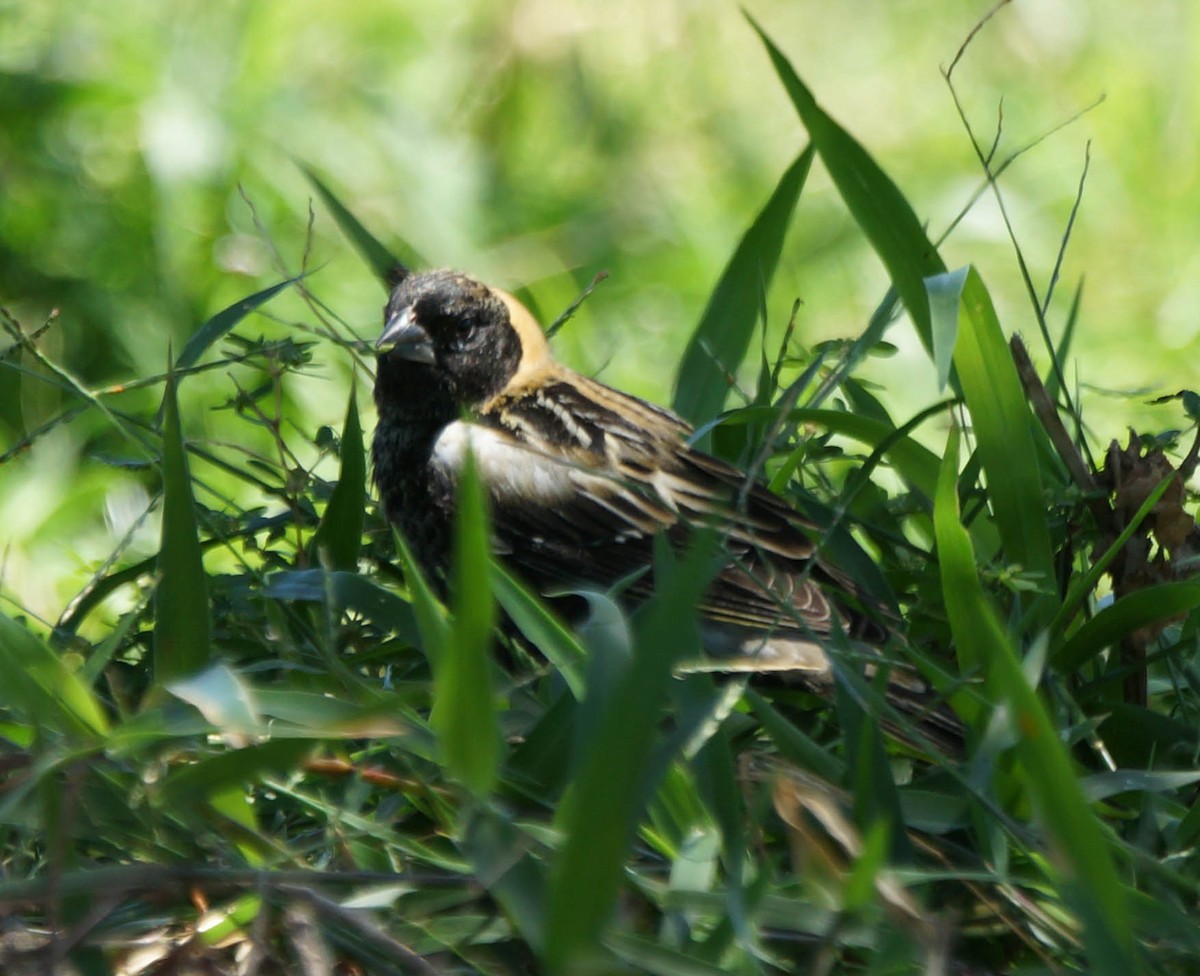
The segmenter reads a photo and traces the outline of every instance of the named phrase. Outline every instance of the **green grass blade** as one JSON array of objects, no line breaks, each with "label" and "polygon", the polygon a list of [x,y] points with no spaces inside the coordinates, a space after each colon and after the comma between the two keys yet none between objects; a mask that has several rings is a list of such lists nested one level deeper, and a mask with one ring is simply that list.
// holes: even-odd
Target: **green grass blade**
[{"label": "green grass blade", "polygon": [[498,563],[493,563],[492,585],[495,596],[508,617],[522,634],[552,663],[562,676],[576,700],[584,698],[586,651],[574,634],[522,583],[510,574]]},{"label": "green grass blade", "polygon": [[652,976],[728,976],[730,970],[699,959],[694,952],[676,949],[661,941],[655,941],[636,935],[632,927],[621,931],[614,932],[605,939],[605,944],[615,955],[633,969],[613,971],[646,973]]},{"label": "green grass blade", "polygon": [[1038,462],[1034,422],[986,287],[973,267],[964,274],[958,272],[930,279],[931,291],[959,290],[958,302],[937,302],[943,309],[957,307],[958,324],[953,363],[969,410],[978,453],[987,479],[988,496],[1007,559],[1041,575],[1046,590],[1053,585],[1053,559],[1042,493],[1042,478]]},{"label": "green grass blade", "polygon": [[929,306],[924,283],[925,278],[945,271],[945,266],[912,209],[897,187],[855,139],[821,109],[788,60],[753,19],[746,15],[764,44],[775,69],[847,207],[881,259],[927,350],[933,351]]},{"label": "green grass blade", "polygon": [[191,483],[178,409],[176,380],[173,374],[167,380],[164,394],[162,450],[163,506],[160,550],[158,560],[159,581],[155,592],[155,621],[153,647],[155,680],[162,684],[182,678],[207,666],[211,659],[210,614],[208,600],[208,580],[204,569]]},{"label": "green grass blade", "polygon": [[950,378],[957,339],[959,317],[960,297],[967,271],[966,267],[934,276],[925,280],[931,315],[932,355],[937,375],[938,391],[944,390]]},{"label": "green grass blade", "polygon": [[844,739],[848,773],[845,784],[852,794],[855,820],[864,831],[879,824],[886,830],[893,855],[898,857],[908,855],[903,816],[894,777],[884,745],[878,719],[863,706],[868,699],[863,678],[839,666],[835,694],[835,708]]},{"label": "green grass blade", "polygon": [[[1113,561],[1125,551],[1125,545],[1148,517],[1177,476],[1173,473],[1163,479],[1155,489],[1150,492],[1137,511],[1114,541],[1098,557],[1094,557],[1087,571],[1081,576],[1074,577],[1060,606],[1049,624],[1050,634],[1058,634],[1075,616],[1084,602],[1092,594]],[[1052,661],[1061,653],[1061,648],[1052,655]]]},{"label": "green grass blade", "polygon": [[[381,282],[388,286],[394,281],[398,271],[405,269],[405,264],[397,258],[376,238],[361,223],[311,168],[301,164],[302,170],[332,214],[337,224]],[[423,262],[414,260],[410,266],[415,266]]]},{"label": "green grass blade", "polygon": [[[730,705],[729,692],[738,693],[739,684],[717,687],[711,675],[688,675],[674,685],[673,696],[676,701],[676,720],[681,730],[691,728],[706,730],[707,738],[691,760],[698,796],[695,804],[675,803],[677,809],[691,809],[685,821],[679,824],[682,833],[691,833],[698,829],[708,832],[705,822],[711,816],[719,829],[719,842],[712,845],[712,857],[718,853],[725,873],[728,914],[740,935],[746,932],[743,880],[747,861],[745,797],[736,772],[734,753],[728,724],[719,716]],[[706,859],[693,862],[690,856],[677,858],[672,870],[672,887],[689,874],[702,876],[707,872]],[[692,734],[686,754],[696,749],[697,738]],[[669,778],[659,792],[660,799],[671,782]],[[684,884],[683,888],[692,889],[698,886]]]},{"label": "green grass blade", "polygon": [[0,614],[0,670],[5,676],[0,683],[0,703],[4,710],[27,716],[38,729],[88,737],[108,733],[108,721],[102,707],[92,692],[52,649],[19,623]]},{"label": "green grass blade", "polygon": [[969,535],[960,522],[957,492],[958,443],[956,434],[949,444],[938,489],[934,519],[944,600],[954,639],[963,662],[981,664],[989,697],[1008,711],[1027,790],[1049,834],[1067,901],[1074,905],[1084,923],[1084,944],[1094,973],[1113,976],[1140,972],[1125,889],[1116,871],[1101,826],[1086,802],[1066,751],[1036,693],[1026,679],[1018,655],[1000,625],[980,583]]},{"label": "green grass blade", "polygon": [[495,697],[490,680],[491,666],[489,655],[496,612],[490,584],[490,547],[484,492],[472,455],[468,454],[458,489],[457,503],[450,639],[435,669],[434,702],[429,722],[437,734],[441,755],[450,774],[476,796],[486,796],[495,784],[501,752],[501,738]]},{"label": "green grass blade", "polygon": [[1193,611],[1200,606],[1200,582],[1169,582],[1130,593],[1101,610],[1053,653],[1050,662],[1057,670],[1068,673],[1077,669],[1108,647],[1115,645],[1122,638],[1138,629]]},{"label": "green grass blade", "polygon": [[806,734],[753,689],[749,687],[745,694],[745,699],[762,726],[763,730],[775,744],[781,755],[789,762],[830,782],[843,782],[847,773],[844,762]]},{"label": "green grass blade", "polygon": [[1052,368],[1045,382],[1047,393],[1051,400],[1057,401],[1062,390],[1060,377],[1064,375],[1065,364],[1069,362],[1070,352],[1080,315],[1084,286],[1084,282],[1081,278],[1073,294],[1062,336],[1056,349],[1050,350],[1058,363],[1058,368]]},{"label": "green grass blade", "polygon": [[787,229],[811,165],[813,154],[811,146],[802,152],[784,174],[767,203],[746,232],[724,270],[688,343],[676,376],[673,409],[693,423],[705,420],[720,412],[729,388],[728,375],[736,371],[745,356],[757,319],[762,298],[772,278],[779,259]]},{"label": "green grass blade", "polygon": [[[934,453],[907,434],[896,438],[898,428],[891,423],[844,410],[797,408],[787,414],[786,423],[810,425],[851,438],[874,448],[887,443],[884,455],[909,485],[932,499],[941,460]],[[773,421],[778,417],[777,407],[747,407],[725,414],[718,421],[705,427]],[[938,407],[946,410],[952,403],[948,401]]]},{"label": "green grass blade", "polygon": [[422,649],[433,668],[437,667],[450,641],[450,623],[446,609],[433,590],[399,530],[395,530],[393,534],[398,558],[401,564],[406,585],[408,589]]},{"label": "green grass blade", "polygon": [[535,947],[540,947],[544,937],[544,921],[546,880],[542,862],[529,854],[530,841],[509,818],[496,809],[481,805],[469,819],[461,844],[463,851],[471,860],[480,881],[514,922],[525,940]]},{"label": "green grass blade", "polygon": [[365,502],[367,467],[361,427],[356,402],[356,390],[352,385],[341,441],[341,468],[339,477],[313,539],[313,548],[321,564],[332,570],[354,570],[357,566],[357,560],[362,538],[365,519]]},{"label": "green grass blade", "polygon": [[[661,709],[665,700],[675,660],[696,644],[694,621],[696,604],[710,576],[713,537],[704,532],[686,556],[675,564],[664,541],[656,549],[656,596],[636,617],[636,649],[615,690],[603,703],[595,734],[590,737],[571,796],[561,808],[559,820],[566,841],[552,873],[545,958],[551,970],[562,972],[593,958],[619,891],[626,857],[650,787],[651,758]],[[692,621],[690,642],[683,621]]]},{"label": "green grass blade", "polygon": [[214,315],[192,334],[175,363],[175,370],[183,370],[195,365],[207,350],[230,331],[247,315],[300,278],[296,277],[287,279],[235,302]]},{"label": "green grass blade", "polygon": [[247,746],[200,757],[195,761],[172,768],[158,786],[162,794],[162,802],[173,804],[178,810],[191,811],[230,789],[244,792],[247,784],[256,782],[268,775],[285,777],[292,773],[305,755],[311,753],[312,743],[303,739],[272,739]]}]

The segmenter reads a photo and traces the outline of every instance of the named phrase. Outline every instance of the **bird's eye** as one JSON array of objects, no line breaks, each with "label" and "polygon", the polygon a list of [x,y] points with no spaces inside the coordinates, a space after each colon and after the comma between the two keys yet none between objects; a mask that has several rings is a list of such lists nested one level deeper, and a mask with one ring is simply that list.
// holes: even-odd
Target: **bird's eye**
[{"label": "bird's eye", "polygon": [[443,334],[447,337],[450,347],[456,350],[463,350],[472,345],[478,338],[479,333],[474,327],[474,322],[468,317],[455,317],[446,317],[442,324]]},{"label": "bird's eye", "polygon": [[439,313],[423,315],[421,320],[427,324],[427,328],[435,332],[460,334],[469,331],[474,324],[470,317],[458,315]]}]

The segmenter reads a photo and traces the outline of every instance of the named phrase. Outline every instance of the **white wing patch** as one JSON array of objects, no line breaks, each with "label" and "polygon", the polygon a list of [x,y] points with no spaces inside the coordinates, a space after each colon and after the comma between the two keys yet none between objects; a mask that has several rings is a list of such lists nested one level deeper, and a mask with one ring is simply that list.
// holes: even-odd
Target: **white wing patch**
[{"label": "white wing patch", "polygon": [[448,424],[435,441],[432,456],[433,463],[442,468],[455,482],[464,466],[468,445],[472,452],[482,481],[496,498],[551,503],[567,499],[578,490],[572,477],[573,469],[544,455],[528,450],[500,432],[461,421]]},{"label": "white wing patch", "polygon": [[468,447],[472,451],[479,474],[490,495],[500,507],[508,503],[516,506],[539,505],[552,509],[569,509],[571,504],[587,503],[610,518],[613,541],[619,542],[656,532],[675,521],[673,514],[621,485],[617,480],[567,460],[547,455],[513,439],[504,432],[458,420],[447,426],[434,442],[432,462],[455,483],[464,465]]}]

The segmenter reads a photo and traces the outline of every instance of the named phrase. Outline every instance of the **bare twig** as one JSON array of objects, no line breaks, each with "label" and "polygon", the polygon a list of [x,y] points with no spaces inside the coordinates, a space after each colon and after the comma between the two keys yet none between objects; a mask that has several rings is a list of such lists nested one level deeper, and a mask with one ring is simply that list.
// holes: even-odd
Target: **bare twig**
[{"label": "bare twig", "polygon": [[609,273],[602,269],[594,277],[592,281],[553,322],[546,330],[547,339],[553,337],[573,316],[578,309],[600,283],[607,279]]},{"label": "bare twig", "polygon": [[1093,471],[1083,459],[1061,420],[1056,406],[1041,380],[1020,337],[1015,334],[1010,340],[1010,351],[1026,396],[1075,484],[1083,493],[1088,506],[1101,529],[1107,531],[1113,527],[1113,513],[1093,475]]},{"label": "bare twig", "polygon": [[[1090,164],[1090,139],[1085,145],[1085,158],[1075,197],[1062,240],[1059,247],[1051,277],[1041,309],[1043,317],[1047,314],[1056,284],[1059,278],[1066,250],[1082,200],[1084,188]],[[1057,374],[1059,371],[1059,365],[1055,356],[1054,369]],[[1058,377],[1059,382],[1065,386],[1065,382],[1060,373]]]},{"label": "bare twig", "polygon": [[987,23],[1005,6],[1012,0],[999,0],[976,24],[971,30],[960,46],[948,68],[944,69],[943,73],[948,81],[953,72],[969,46]]}]

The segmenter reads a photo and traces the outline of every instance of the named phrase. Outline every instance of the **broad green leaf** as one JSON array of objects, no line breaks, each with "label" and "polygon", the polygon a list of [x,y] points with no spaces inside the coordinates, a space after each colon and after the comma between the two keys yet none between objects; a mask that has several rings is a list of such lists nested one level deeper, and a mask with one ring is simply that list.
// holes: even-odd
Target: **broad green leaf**
[{"label": "broad green leaf", "polygon": [[881,259],[927,350],[932,350],[930,314],[924,279],[945,271],[945,266],[909,204],[892,181],[857,142],[819,106],[790,63],[753,18],[746,15],[766,47],[772,63],[824,164],[849,210]]},{"label": "broad green leaf", "polygon": [[212,345],[223,337],[247,315],[281,291],[301,279],[294,276],[235,302],[213,316],[191,335],[175,363],[175,370],[184,370],[194,365]]},{"label": "broad green leaf", "polygon": [[573,736],[578,709],[578,702],[568,691],[558,694],[539,717],[535,725],[524,734],[520,743],[514,746],[511,757],[505,765],[505,777],[508,784],[548,807],[556,804],[571,781]]},{"label": "broad green leaf", "polygon": [[1094,802],[1127,792],[1152,792],[1157,793],[1173,791],[1200,781],[1200,770],[1167,771],[1119,769],[1093,774],[1081,780],[1080,784],[1085,796]]},{"label": "broad green leaf", "polygon": [[366,459],[356,402],[356,391],[352,384],[341,440],[341,468],[339,477],[313,538],[313,548],[321,565],[333,570],[356,570],[365,521]]},{"label": "broad green leaf", "polygon": [[708,419],[721,410],[729,388],[728,376],[736,371],[742,362],[757,321],[760,307],[777,265],[787,229],[812,162],[813,154],[810,146],[802,152],[784,174],[769,200],[743,237],[717,283],[699,323],[691,336],[677,372],[672,406],[675,411],[693,423]]},{"label": "broad green leaf", "polygon": [[211,659],[210,616],[208,597],[208,581],[203,565],[190,477],[178,408],[175,376],[168,377],[164,394],[162,449],[163,507],[160,551],[157,564],[159,579],[155,595],[154,678],[162,684],[182,678],[204,668]]},{"label": "broad green leaf", "polygon": [[430,722],[438,738],[440,753],[449,773],[477,797],[487,796],[496,781],[501,752],[501,738],[496,700],[491,681],[490,652],[495,615],[491,584],[489,533],[483,487],[470,451],[458,486],[450,636],[443,655],[437,660],[434,673],[434,700]]},{"label": "broad green leaf", "polygon": [[255,807],[244,783],[232,782],[212,790],[207,797],[207,803],[215,813],[229,821],[235,828],[230,831],[232,839],[249,866],[262,867],[276,852],[255,832],[257,827]]},{"label": "broad green leaf", "polygon": [[249,785],[269,775],[285,777],[295,771],[296,766],[312,749],[312,743],[301,739],[274,739],[242,748],[230,749],[198,757],[195,761],[172,767],[155,789],[157,798],[163,803],[176,806],[183,811],[231,789],[245,791]]},{"label": "broad green leaf", "polygon": [[254,689],[254,703],[263,715],[272,719],[271,731],[272,737],[361,738],[407,737],[406,748],[424,756],[433,757],[433,737],[421,720],[409,711],[396,708],[395,696],[380,689],[375,696],[361,701],[336,698],[326,691],[318,693],[284,688],[259,687]]},{"label": "broad green leaf", "polygon": [[727,976],[731,970],[699,959],[694,952],[675,949],[664,943],[636,935],[632,926],[612,933],[605,938],[605,945],[621,960],[633,968],[632,970],[612,970],[617,973],[629,971],[649,974],[653,976]]},{"label": "broad green leaf", "polygon": [[1004,706],[1016,743],[1015,750],[1025,773],[1025,786],[1050,837],[1068,899],[1084,922],[1083,942],[1094,973],[1104,976],[1123,976],[1141,971],[1124,887],[1116,871],[1103,829],[1087,804],[1066,751],[1034,689],[1028,683],[1018,656],[982,589],[969,536],[960,521],[957,492],[958,440],[955,433],[949,442],[935,505],[934,520],[945,607],[964,668],[978,663],[985,677],[985,690],[993,701]]},{"label": "broad green leaf", "polygon": [[963,829],[968,823],[968,792],[954,785],[937,791],[908,786],[900,791],[900,800],[905,822],[910,828],[929,834],[944,834]]}]

